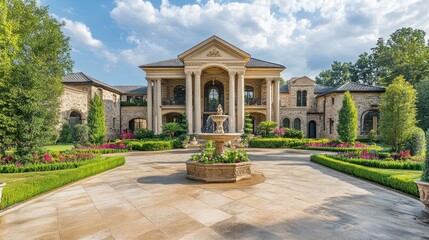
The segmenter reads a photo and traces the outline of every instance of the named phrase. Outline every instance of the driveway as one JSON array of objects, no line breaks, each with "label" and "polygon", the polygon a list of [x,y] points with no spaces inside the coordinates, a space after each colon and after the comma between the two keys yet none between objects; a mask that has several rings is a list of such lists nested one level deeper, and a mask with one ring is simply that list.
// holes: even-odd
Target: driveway
[{"label": "driveway", "polygon": [[421,212],[423,205],[416,199],[371,183],[343,174],[316,164],[309,161],[310,151],[282,149],[250,149],[248,152],[253,163],[252,169],[255,173],[252,180],[234,184],[204,184],[186,179],[185,162],[190,156],[193,150],[178,150],[162,152],[138,152],[126,153],[126,165],[110,171],[70,185],[42,196],[6,211],[0,214],[0,239],[7,239],[272,239],[424,239],[429,238],[428,216]]}]

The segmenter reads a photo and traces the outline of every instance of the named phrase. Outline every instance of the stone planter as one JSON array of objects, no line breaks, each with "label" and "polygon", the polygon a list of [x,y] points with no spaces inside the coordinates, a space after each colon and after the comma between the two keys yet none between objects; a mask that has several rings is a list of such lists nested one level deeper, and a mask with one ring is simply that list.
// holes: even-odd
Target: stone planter
[{"label": "stone planter", "polygon": [[7,183],[1,182],[0,183],[0,202],[1,204],[2,195],[2,191],[4,187],[6,184]]},{"label": "stone planter", "polygon": [[235,163],[205,164],[195,162],[191,160],[186,161],[187,174],[187,178],[208,183],[228,183],[235,182],[251,178],[251,162]]},{"label": "stone planter", "polygon": [[420,180],[417,180],[413,181],[417,184],[419,191],[420,195],[420,199],[421,201],[425,206],[425,208],[423,210],[424,212],[429,213],[429,182],[425,182]]}]

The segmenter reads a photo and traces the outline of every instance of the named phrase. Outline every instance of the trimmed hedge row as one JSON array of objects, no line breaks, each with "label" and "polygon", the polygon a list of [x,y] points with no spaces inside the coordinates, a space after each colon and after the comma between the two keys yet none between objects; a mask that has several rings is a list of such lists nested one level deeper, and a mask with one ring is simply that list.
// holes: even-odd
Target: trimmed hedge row
[{"label": "trimmed hedge row", "polygon": [[418,189],[416,184],[414,183],[414,179],[404,179],[397,176],[394,176],[388,173],[380,171],[377,171],[377,169],[359,165],[349,163],[334,159],[327,156],[321,155],[311,155],[311,161],[312,161],[325,166],[348,174],[390,187],[392,188],[418,197],[419,195]]},{"label": "trimmed hedge row", "polygon": [[379,151],[382,149],[380,148],[343,148],[325,147],[310,147],[302,146],[298,148],[300,149],[313,150],[327,151],[338,152],[351,152],[358,153],[364,151]]},{"label": "trimmed hedge row", "polygon": [[3,192],[1,204],[1,208],[7,207],[31,198],[42,193],[44,193],[72,182],[109,170],[122,165],[125,163],[125,158],[121,156],[116,157],[112,157],[105,159],[100,159],[86,165],[73,169],[48,172],[42,175],[29,178],[21,181],[8,184],[3,188]]},{"label": "trimmed hedge row", "polygon": [[25,166],[21,166],[19,167],[11,164],[5,165],[0,165],[0,173],[12,173],[33,172],[48,171],[61,170],[75,168],[77,168],[84,165],[92,163],[97,160],[101,160],[101,157],[97,157],[97,158],[89,160],[71,162],[67,162],[45,163],[31,163]]},{"label": "trimmed hedge row", "polygon": [[105,154],[118,153],[127,152],[130,150],[126,149],[115,149],[111,148],[113,149],[78,149],[72,150],[73,152],[80,153],[86,153],[101,154]]},{"label": "trimmed hedge row", "polygon": [[127,142],[129,149],[133,150],[144,151],[155,151],[168,150],[173,149],[173,141],[169,140],[167,141],[131,141]]},{"label": "trimmed hedge row", "polygon": [[330,139],[305,139],[285,138],[255,138],[251,140],[250,145],[251,147],[260,148],[297,148],[309,143],[329,143]]},{"label": "trimmed hedge row", "polygon": [[380,168],[387,169],[394,169],[415,170],[422,170],[422,162],[404,161],[382,160],[371,160],[352,158],[346,158],[338,156],[331,155],[327,155],[331,158],[341,161],[359,165],[370,167]]}]

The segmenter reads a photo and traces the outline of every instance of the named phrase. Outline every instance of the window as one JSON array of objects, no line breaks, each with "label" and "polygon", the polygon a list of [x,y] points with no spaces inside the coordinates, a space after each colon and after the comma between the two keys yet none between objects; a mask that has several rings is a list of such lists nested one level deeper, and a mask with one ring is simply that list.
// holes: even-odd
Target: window
[{"label": "window", "polygon": [[113,118],[112,124],[112,128],[115,129],[116,129],[116,118]]},{"label": "window", "polygon": [[283,127],[286,128],[290,128],[290,122],[289,118],[284,118],[283,121]]},{"label": "window", "polygon": [[133,132],[141,128],[142,128],[146,129],[147,127],[147,123],[145,119],[139,118],[135,118],[137,119],[134,119],[130,121],[129,122],[129,129]]},{"label": "window", "polygon": [[214,110],[218,108],[217,107],[219,103],[219,90],[215,87],[214,87],[209,90],[209,108],[210,110]]},{"label": "window", "polygon": [[245,89],[244,96],[245,100],[245,104],[248,105],[253,105],[254,99],[254,88],[250,86],[246,86]]},{"label": "window", "polygon": [[114,102],[114,106],[118,105],[117,104],[117,95],[113,95]]},{"label": "window", "polygon": [[334,121],[330,118],[329,119],[329,133],[332,134],[333,134],[334,125]]},{"label": "window", "polygon": [[378,131],[378,125],[379,115],[380,115],[378,111],[374,110],[375,111],[370,111],[364,115],[363,119],[362,130],[362,134],[367,134],[372,130]]},{"label": "window", "polygon": [[176,105],[184,105],[185,103],[186,92],[186,88],[182,85],[179,85],[174,88],[174,101]]},{"label": "window", "polygon": [[295,118],[294,123],[294,129],[299,130],[301,130],[301,120],[299,118]]},{"label": "window", "polygon": [[332,105],[336,104],[335,103],[335,98],[333,96],[331,99]]},{"label": "window", "polygon": [[77,124],[82,124],[81,114],[80,113],[76,111],[72,111],[70,114],[69,119],[69,123],[72,128]]},{"label": "window", "polygon": [[307,91],[297,91],[297,101],[296,106],[307,106]]},{"label": "window", "polygon": [[224,88],[221,82],[217,80],[213,80],[206,83],[204,87],[204,111],[207,112],[216,112],[218,106],[220,103],[223,107],[224,95]]}]

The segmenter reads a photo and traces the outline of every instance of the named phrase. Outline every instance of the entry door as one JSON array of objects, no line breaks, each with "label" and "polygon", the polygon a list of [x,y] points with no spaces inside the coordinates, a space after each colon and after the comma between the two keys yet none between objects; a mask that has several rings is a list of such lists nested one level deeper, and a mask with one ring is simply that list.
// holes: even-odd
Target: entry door
[{"label": "entry door", "polygon": [[316,138],[316,123],[315,121],[311,121],[309,122],[308,133],[308,137],[311,138]]}]

